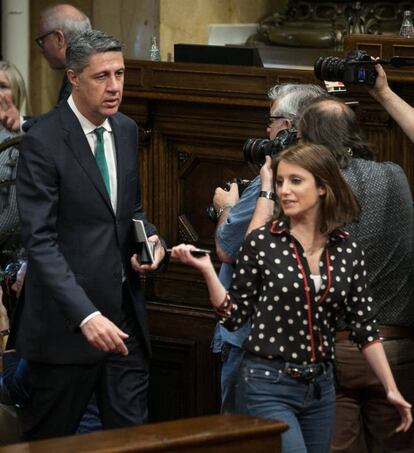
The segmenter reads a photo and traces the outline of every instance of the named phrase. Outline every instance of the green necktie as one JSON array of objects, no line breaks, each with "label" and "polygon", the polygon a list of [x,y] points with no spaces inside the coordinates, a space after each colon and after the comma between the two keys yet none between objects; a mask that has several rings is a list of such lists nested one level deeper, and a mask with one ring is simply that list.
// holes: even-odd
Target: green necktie
[{"label": "green necktie", "polygon": [[99,127],[92,131],[96,134],[97,140],[95,151],[95,158],[96,162],[101,174],[107,190],[109,197],[111,193],[110,188],[109,174],[107,163],[105,156],[105,153],[103,135],[105,128],[103,127]]}]

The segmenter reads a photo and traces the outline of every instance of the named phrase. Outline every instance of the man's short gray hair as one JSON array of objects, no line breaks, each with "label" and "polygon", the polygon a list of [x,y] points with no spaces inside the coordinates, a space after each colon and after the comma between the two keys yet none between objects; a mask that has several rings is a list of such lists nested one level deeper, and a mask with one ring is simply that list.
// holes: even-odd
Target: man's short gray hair
[{"label": "man's short gray hair", "polygon": [[66,52],[67,68],[71,69],[77,73],[81,73],[87,65],[91,56],[95,54],[113,51],[117,51],[121,52],[123,46],[121,41],[106,33],[99,30],[90,30],[83,33],[73,40],[69,42]]},{"label": "man's short gray hair", "polygon": [[271,101],[277,101],[276,110],[271,113],[274,115],[283,116],[290,120],[295,125],[297,118],[308,104],[316,98],[327,95],[326,91],[318,85],[312,84],[305,84],[285,83],[272,87],[268,92],[268,96]]},{"label": "man's short gray hair", "polygon": [[86,31],[91,29],[91,24],[89,18],[81,11],[69,5],[55,5],[44,10],[41,14],[41,19],[45,32],[56,30],[61,30],[69,41],[78,35]]}]

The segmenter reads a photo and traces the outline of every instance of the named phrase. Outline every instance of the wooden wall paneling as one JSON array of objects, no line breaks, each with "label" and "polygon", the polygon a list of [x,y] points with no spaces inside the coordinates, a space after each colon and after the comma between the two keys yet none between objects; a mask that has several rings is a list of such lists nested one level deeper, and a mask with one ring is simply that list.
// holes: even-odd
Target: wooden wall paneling
[{"label": "wooden wall paneling", "polygon": [[151,375],[149,397],[149,422],[171,420],[177,418],[177,414],[196,414],[195,399],[195,388],[194,384],[196,373],[194,367],[196,363],[196,341],[166,336],[152,335],[152,345],[154,357],[151,364]]},{"label": "wooden wall paneling", "polygon": [[249,179],[256,174],[242,159],[242,143],[250,136],[265,136],[265,119],[266,108],[255,109],[250,117],[246,118],[243,109],[238,106],[232,108],[199,104],[195,105],[160,101],[155,109],[153,123],[153,161],[157,178],[157,196],[156,222],[171,243],[175,244],[185,239],[179,233],[179,217],[184,215],[189,221],[197,236],[200,240],[199,245],[213,247],[214,224],[210,222],[205,213],[206,208],[211,202],[215,187],[223,184],[226,179],[231,179],[238,176]]},{"label": "wooden wall paneling", "polygon": [[[177,305],[168,305],[157,303],[148,304],[152,333],[153,355],[151,375],[150,414],[152,420],[164,420],[215,413],[219,412],[219,382],[216,377],[219,373],[219,357],[210,352],[210,344],[215,324],[215,318],[211,311],[206,309],[185,309]],[[186,297],[194,297],[189,291]]]}]

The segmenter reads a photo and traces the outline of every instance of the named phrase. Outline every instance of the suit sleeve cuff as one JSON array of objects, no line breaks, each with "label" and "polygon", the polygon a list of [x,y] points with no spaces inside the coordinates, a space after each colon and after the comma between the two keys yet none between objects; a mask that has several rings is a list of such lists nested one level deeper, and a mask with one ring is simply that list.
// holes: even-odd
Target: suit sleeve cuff
[{"label": "suit sleeve cuff", "polygon": [[97,316],[97,315],[101,315],[101,312],[99,311],[97,311],[92,313],[82,320],[82,321],[79,326],[79,327],[83,327],[89,320]]}]

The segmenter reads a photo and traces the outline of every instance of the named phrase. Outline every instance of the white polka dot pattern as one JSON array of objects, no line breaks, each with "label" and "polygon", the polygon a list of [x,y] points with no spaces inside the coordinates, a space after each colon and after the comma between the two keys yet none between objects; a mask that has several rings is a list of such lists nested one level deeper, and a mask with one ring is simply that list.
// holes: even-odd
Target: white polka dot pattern
[{"label": "white polka dot pattern", "polygon": [[[330,236],[321,258],[320,268],[323,284],[317,294],[310,278],[310,271],[300,243],[293,238],[286,229],[283,222],[276,222],[249,234],[241,250],[229,294],[232,305],[230,316],[222,321],[231,331],[251,317],[252,321],[252,331],[245,343],[245,348],[254,353],[269,357],[281,356],[284,360],[305,364],[315,361],[334,360],[334,333],[339,316],[345,314],[351,329],[351,338],[361,347],[378,338],[378,330],[374,315],[374,310],[370,310],[367,280],[364,272],[362,251],[355,242],[342,233]],[[242,300],[243,304],[236,304]]]}]

